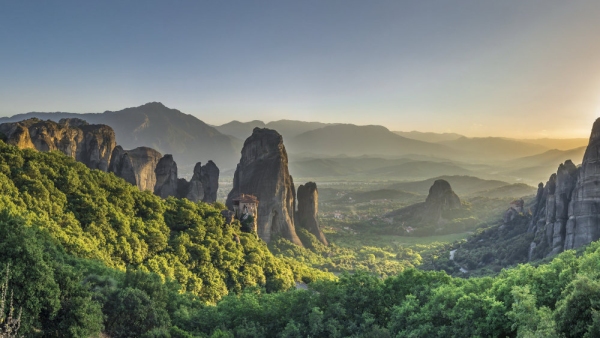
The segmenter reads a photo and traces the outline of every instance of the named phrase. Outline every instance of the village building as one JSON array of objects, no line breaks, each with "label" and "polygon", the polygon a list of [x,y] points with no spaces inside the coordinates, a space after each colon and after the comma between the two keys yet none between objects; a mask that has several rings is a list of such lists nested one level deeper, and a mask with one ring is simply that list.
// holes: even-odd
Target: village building
[{"label": "village building", "polygon": [[239,196],[233,199],[233,206],[235,217],[239,220],[242,225],[242,230],[248,232],[257,232],[257,213],[259,200],[255,196],[247,194],[240,194]]}]

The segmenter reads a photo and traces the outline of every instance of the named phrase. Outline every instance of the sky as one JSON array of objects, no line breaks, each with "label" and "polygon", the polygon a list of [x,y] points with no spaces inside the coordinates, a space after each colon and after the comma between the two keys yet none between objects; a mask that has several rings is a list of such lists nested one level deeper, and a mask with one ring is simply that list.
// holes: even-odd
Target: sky
[{"label": "sky", "polygon": [[389,130],[451,132],[472,136],[500,136],[524,138],[555,137],[588,137],[593,122],[600,114],[600,1],[529,0],[507,1],[355,1],[351,0],[255,1],[0,1],[0,117],[33,111],[98,112],[127,108],[155,100],[216,125],[234,120],[247,121],[258,119],[266,122],[281,119],[385,125]]}]

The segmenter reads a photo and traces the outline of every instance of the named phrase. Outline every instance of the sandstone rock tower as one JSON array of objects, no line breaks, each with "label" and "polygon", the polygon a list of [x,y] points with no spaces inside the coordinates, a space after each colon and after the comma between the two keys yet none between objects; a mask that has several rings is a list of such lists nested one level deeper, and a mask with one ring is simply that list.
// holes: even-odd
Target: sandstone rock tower
[{"label": "sandstone rock tower", "polygon": [[318,211],[318,192],[316,183],[312,182],[309,182],[298,187],[297,196],[298,203],[295,221],[297,227],[301,227],[306,229],[318,239],[318,240],[325,245],[329,245],[325,236],[319,226],[319,222],[317,217]]},{"label": "sandstone rock tower", "polygon": [[256,196],[259,202],[257,220],[258,236],[268,243],[274,236],[280,235],[298,245],[303,245],[296,234],[294,220],[295,198],[295,191],[293,181],[288,170],[288,159],[281,135],[274,130],[255,128],[252,135],[245,142],[241,154],[241,158],[234,175],[233,187],[228,196],[226,204],[228,208],[233,209],[233,199],[243,194]]}]

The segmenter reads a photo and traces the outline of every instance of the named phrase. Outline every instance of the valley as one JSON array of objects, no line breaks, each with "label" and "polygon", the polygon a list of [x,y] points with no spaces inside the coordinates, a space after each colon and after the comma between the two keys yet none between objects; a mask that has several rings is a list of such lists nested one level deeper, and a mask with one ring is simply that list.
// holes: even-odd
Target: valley
[{"label": "valley", "polygon": [[600,338],[600,2],[583,0],[315,1],[49,1],[0,1],[0,266],[0,338],[507,338]]},{"label": "valley", "polygon": [[[129,125],[118,123],[119,128],[84,121],[89,115],[40,114],[59,121],[32,119],[0,124],[3,188],[14,201],[5,200],[5,224],[33,223],[35,232],[22,235],[54,243],[45,245],[64,252],[53,269],[72,269],[101,291],[79,290],[94,300],[96,314],[121,305],[132,287],[141,297],[153,295],[149,285],[171,295],[171,300],[159,304],[151,298],[151,305],[162,309],[164,319],[179,323],[168,330],[171,337],[186,332],[218,334],[220,328],[196,325],[171,308],[182,306],[200,316],[213,316],[229,302],[237,303],[248,297],[258,303],[311,289],[326,298],[358,282],[372,284],[361,291],[415,275],[416,290],[422,287],[418,278],[433,278],[434,283],[480,283],[478,277],[505,281],[507,272],[533,265],[557,264],[573,253],[560,254],[568,244],[582,255],[585,246],[573,228],[566,230],[566,217],[576,183],[591,180],[575,176],[595,163],[585,150],[596,145],[593,131],[589,147],[547,150],[546,143],[562,148],[579,144],[579,140],[547,140],[471,139],[455,134],[393,133],[383,127],[280,121],[262,126],[281,125],[287,137],[272,129],[254,127],[248,139],[236,141],[234,135],[227,135],[241,154],[237,168],[221,170],[218,166],[232,160],[199,162],[188,172],[197,150],[165,154],[141,144],[144,140],[165,149],[158,131],[131,139],[120,139],[118,131]],[[128,115],[146,115],[142,126],[126,132],[133,135],[148,127],[157,116],[169,122],[183,113],[151,102],[140,107],[94,115],[95,121],[104,121],[106,117],[129,122]],[[395,317],[379,316],[380,325],[365,329],[364,335],[397,330]],[[248,132],[250,125],[232,123],[208,133],[217,138],[219,130],[240,135]],[[358,136],[345,147],[323,147],[309,142],[331,144],[350,135]],[[117,336],[121,328],[113,322],[103,329]],[[243,326],[220,323],[221,327],[240,333]],[[369,148],[388,143],[379,154],[368,154]],[[43,324],[24,321],[25,332]],[[29,319],[41,316],[34,308],[27,308]],[[116,143],[122,141],[136,149],[126,150]],[[564,157],[584,160],[579,167]],[[151,325],[165,329],[170,326],[156,322]],[[100,325],[98,314],[88,320]],[[183,305],[190,296],[198,303]],[[276,331],[287,331],[291,321]],[[319,332],[336,332],[324,327]],[[105,283],[117,285],[105,290]],[[374,305],[363,305],[372,312]],[[495,327],[494,332],[510,329]],[[338,324],[349,320],[337,318]],[[98,330],[88,325],[84,330]]]}]

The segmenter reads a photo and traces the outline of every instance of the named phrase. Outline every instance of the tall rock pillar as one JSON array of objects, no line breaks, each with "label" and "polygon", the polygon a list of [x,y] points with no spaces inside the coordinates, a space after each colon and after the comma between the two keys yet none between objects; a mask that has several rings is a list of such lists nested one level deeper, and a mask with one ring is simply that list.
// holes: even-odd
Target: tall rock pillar
[{"label": "tall rock pillar", "polygon": [[329,245],[323,233],[320,228],[317,216],[318,212],[318,192],[316,183],[312,182],[307,183],[299,186],[297,192],[298,208],[296,214],[296,226],[301,227],[306,229],[318,239],[318,240],[325,245]]},{"label": "tall rock pillar", "polygon": [[295,195],[293,181],[288,170],[288,159],[281,135],[274,130],[255,128],[252,134],[245,142],[241,154],[241,158],[234,175],[233,187],[228,196],[226,204],[229,209],[233,209],[233,199],[243,194],[256,196],[259,202],[257,219],[258,237],[269,243],[273,237],[279,235],[302,247],[302,243],[296,234],[294,221]]}]

